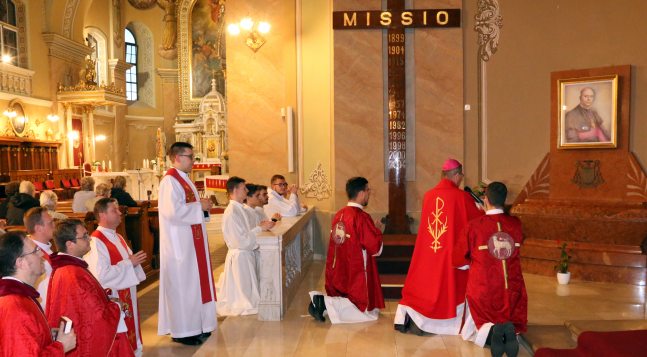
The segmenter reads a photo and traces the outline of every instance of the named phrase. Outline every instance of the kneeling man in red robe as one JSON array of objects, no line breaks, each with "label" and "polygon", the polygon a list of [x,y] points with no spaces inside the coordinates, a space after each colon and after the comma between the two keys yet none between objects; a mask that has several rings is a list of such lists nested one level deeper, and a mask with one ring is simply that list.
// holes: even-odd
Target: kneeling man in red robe
[{"label": "kneeling man in red robe", "polygon": [[[58,251],[50,256],[52,268],[48,290],[47,305],[47,319],[51,325],[56,324],[61,316],[66,316],[73,321],[73,325],[78,333],[77,348],[69,353],[67,357],[87,356],[105,357],[109,355],[116,355],[111,351],[116,335],[121,313],[120,300],[109,298],[98,281],[90,272],[87,264],[82,257],[90,252],[90,242],[92,238],[88,235],[83,222],[77,219],[68,219],[57,222],[54,231],[54,236]],[[133,356],[132,351],[128,351],[128,355]]]},{"label": "kneeling man in red robe", "polygon": [[403,333],[408,331],[419,336],[424,332],[437,334],[458,335],[462,326],[465,303],[465,292],[467,281],[467,266],[454,270],[452,263],[452,252],[454,244],[467,222],[484,214],[470,194],[459,188],[463,179],[462,166],[457,160],[449,159],[443,164],[441,180],[434,188],[426,193],[424,197],[420,224],[415,247],[410,266],[402,292],[402,298],[398,305],[394,322],[396,329]]},{"label": "kneeling man in red robe", "polygon": [[506,201],[507,189],[505,185],[499,182],[492,182],[486,189],[485,203],[487,210],[486,215],[467,224],[453,250],[453,263],[455,267],[470,265],[466,295],[467,305],[464,326],[461,333],[464,340],[471,341],[482,347],[486,344],[491,346],[492,357],[501,357],[504,353],[509,357],[517,356],[519,348],[517,334],[526,332],[527,322],[527,296],[520,261],[520,247],[523,240],[521,223],[519,218],[504,214],[503,207]]},{"label": "kneeling man in red robe", "polygon": [[328,250],[325,275],[325,288],[328,296],[316,291],[310,292],[312,301],[309,307],[309,312],[316,320],[325,321],[323,314],[326,310],[332,323],[351,323],[377,320],[380,309],[385,307],[384,301],[375,258],[381,254],[383,246],[381,228],[381,223],[377,218],[374,222],[368,213],[362,210],[368,203],[371,190],[367,180],[362,177],[355,177],[348,180],[346,190],[349,200],[348,205],[337,213],[333,219],[332,230]]},{"label": "kneeling man in red robe", "polygon": [[73,328],[68,334],[62,332],[63,322],[59,327],[59,332],[54,342],[40,302],[36,300],[40,295],[33,287],[38,278],[45,273],[43,254],[40,248],[28,237],[24,231],[14,231],[0,236],[0,276],[4,277],[0,281],[0,356],[27,356],[62,357],[69,351],[76,347],[76,336]]}]

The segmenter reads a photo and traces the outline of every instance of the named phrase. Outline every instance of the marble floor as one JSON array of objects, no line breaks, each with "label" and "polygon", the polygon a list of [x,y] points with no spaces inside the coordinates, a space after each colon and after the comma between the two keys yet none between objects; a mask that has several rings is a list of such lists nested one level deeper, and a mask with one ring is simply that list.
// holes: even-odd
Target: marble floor
[{"label": "marble floor", "polygon": [[[377,321],[368,323],[332,325],[328,320],[324,323],[316,322],[307,314],[309,300],[308,291],[315,290],[324,291],[324,262],[314,262],[282,322],[262,322],[257,320],[257,316],[219,318],[219,328],[200,347],[190,347],[171,342],[170,336],[157,336],[157,313],[141,323],[144,343],[144,356],[228,356],[232,357],[265,356],[301,356],[370,357],[393,356],[490,356],[489,348],[483,349],[462,340],[460,336],[446,336],[432,335],[421,337],[394,331],[392,323],[397,304],[397,300],[388,300]],[[556,278],[524,274],[529,297],[528,324],[545,325],[562,325],[565,320],[600,320],[645,319],[645,287],[576,281],[564,286],[557,284]],[[209,234],[212,252],[222,246],[222,236],[218,234]],[[531,356],[529,352],[522,348],[518,356]],[[222,270],[222,265],[214,270],[216,280]],[[157,284],[137,294],[141,296]]]}]

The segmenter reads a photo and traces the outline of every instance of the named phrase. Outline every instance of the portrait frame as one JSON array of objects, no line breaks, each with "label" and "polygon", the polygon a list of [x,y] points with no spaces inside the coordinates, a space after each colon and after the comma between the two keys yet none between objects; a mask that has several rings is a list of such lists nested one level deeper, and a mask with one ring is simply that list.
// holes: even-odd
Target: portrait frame
[{"label": "portrait frame", "polygon": [[13,110],[17,114],[13,118],[9,118],[9,121],[11,124],[12,129],[17,137],[22,137],[27,135],[29,130],[29,121],[24,105],[21,100],[17,99],[13,99],[9,104],[8,108]]},{"label": "portrait frame", "polygon": [[[558,121],[558,149],[587,149],[618,148],[618,75],[604,75],[606,76],[585,77],[565,79],[559,79],[557,84],[558,90],[558,101],[557,105]],[[594,98],[585,117],[580,95],[584,89],[592,89]],[[598,128],[594,133],[593,128]]]}]

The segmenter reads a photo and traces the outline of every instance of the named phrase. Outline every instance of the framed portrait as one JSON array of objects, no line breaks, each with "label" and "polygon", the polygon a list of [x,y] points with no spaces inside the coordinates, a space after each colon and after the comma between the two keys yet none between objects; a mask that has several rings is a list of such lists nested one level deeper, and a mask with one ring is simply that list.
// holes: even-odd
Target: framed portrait
[{"label": "framed portrait", "polygon": [[28,123],[28,118],[26,113],[22,101],[15,99],[10,102],[9,107],[15,114],[14,116],[10,118],[10,122],[16,136],[21,137],[27,135]]},{"label": "framed portrait", "polygon": [[558,81],[558,111],[559,115],[558,122],[558,148],[563,149],[604,148],[617,148],[617,125],[618,75],[609,75],[608,76],[562,79]]}]

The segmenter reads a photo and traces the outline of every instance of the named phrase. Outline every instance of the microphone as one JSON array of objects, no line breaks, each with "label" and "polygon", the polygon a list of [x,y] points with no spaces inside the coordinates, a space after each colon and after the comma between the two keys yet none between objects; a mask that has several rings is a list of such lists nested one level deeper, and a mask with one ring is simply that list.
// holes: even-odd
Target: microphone
[{"label": "microphone", "polygon": [[477,202],[482,205],[484,205],[483,199],[482,201],[478,196],[477,197],[471,189],[470,187],[466,186],[464,187],[464,191],[468,192],[474,199]]}]

